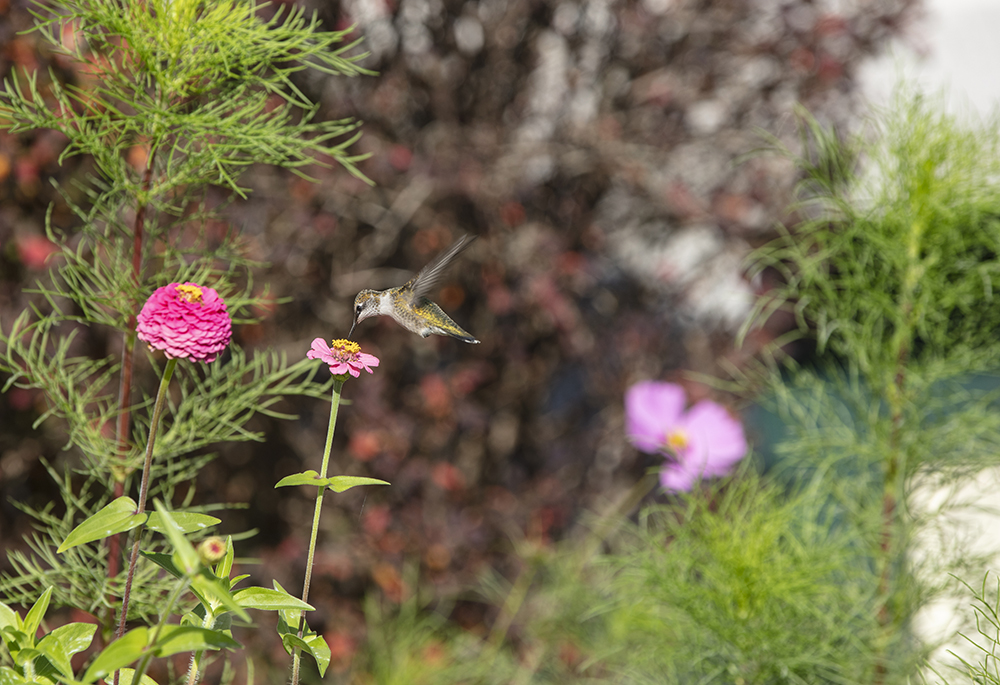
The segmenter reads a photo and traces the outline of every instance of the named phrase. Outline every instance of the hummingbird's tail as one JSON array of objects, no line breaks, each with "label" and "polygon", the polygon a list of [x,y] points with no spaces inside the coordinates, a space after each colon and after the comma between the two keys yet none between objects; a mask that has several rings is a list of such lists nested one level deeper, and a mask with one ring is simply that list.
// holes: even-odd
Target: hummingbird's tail
[{"label": "hummingbird's tail", "polygon": [[452,321],[442,325],[441,324],[430,327],[423,335],[424,338],[431,334],[435,334],[454,338],[470,344],[478,344],[481,342]]},{"label": "hummingbird's tail", "polygon": [[464,331],[461,331],[461,334],[452,333],[448,333],[449,336],[470,344],[479,344],[480,341]]}]

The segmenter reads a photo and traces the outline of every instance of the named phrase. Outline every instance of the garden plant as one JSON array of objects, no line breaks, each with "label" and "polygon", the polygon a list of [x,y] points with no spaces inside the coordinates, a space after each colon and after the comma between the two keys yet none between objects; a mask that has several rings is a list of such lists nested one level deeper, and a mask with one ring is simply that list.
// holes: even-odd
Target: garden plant
[{"label": "garden plant", "polygon": [[[1000,461],[1000,415],[993,376],[1000,363],[1000,310],[993,294],[1000,269],[1000,136],[993,124],[961,121],[924,96],[904,92],[857,137],[844,137],[803,115],[801,148],[793,153],[802,179],[793,224],[755,254],[746,277],[768,285],[744,329],[750,333],[781,314],[794,323],[789,333],[724,379],[630,377],[623,397],[621,439],[656,462],[626,497],[587,519],[577,533],[550,545],[514,536],[515,572],[486,571],[480,583],[445,600],[425,594],[415,568],[397,606],[374,593],[366,598],[367,643],[350,676],[362,683],[904,683],[920,679],[1000,684],[994,653],[1000,639],[999,596],[983,559],[955,536],[942,535],[930,554],[920,552],[928,533],[943,530],[955,502],[932,508],[918,504],[917,492],[959,486]],[[76,216],[72,227],[46,226],[55,250],[48,273],[34,286],[35,307],[0,325],[0,367],[10,387],[43,392],[46,410],[37,422],[61,425],[72,458],[47,466],[62,498],[45,509],[20,505],[36,526],[27,551],[13,551],[0,585],[0,683],[254,682],[254,661],[241,652],[240,630],[253,631],[257,611],[274,611],[292,682],[329,677],[331,647],[306,619],[325,492],[387,482],[369,477],[327,475],[345,381],[364,383],[381,362],[350,339],[318,337],[296,362],[276,352],[245,352],[232,338],[271,302],[252,280],[255,269],[238,232],[218,220],[221,205],[246,197],[239,174],[252,164],[276,165],[307,177],[310,165],[339,164],[357,176],[357,121],[322,121],[296,79],[312,70],[349,77],[364,75],[357,45],[291,6],[163,0],[129,6],[107,0],[73,0],[38,7],[35,29],[81,80],[70,86],[53,74],[13,73],[0,94],[0,121],[12,134],[52,128],[66,137],[63,161],[79,155],[91,166],[86,185],[59,189]],[[237,536],[212,536],[226,507],[198,504],[192,482],[219,443],[262,439],[248,427],[255,414],[292,419],[278,409],[282,397],[297,396],[332,402],[326,440],[316,468],[289,475],[275,485],[316,488],[303,592],[240,584]],[[971,655],[941,668],[917,627],[921,609],[945,594],[968,608]],[[482,603],[492,609],[489,632],[477,635],[449,619],[458,602]],[[782,434],[765,436],[755,425],[754,402],[781,419]],[[78,343],[84,328],[115,353],[95,356]],[[47,618],[65,608],[93,617],[54,625]]]}]

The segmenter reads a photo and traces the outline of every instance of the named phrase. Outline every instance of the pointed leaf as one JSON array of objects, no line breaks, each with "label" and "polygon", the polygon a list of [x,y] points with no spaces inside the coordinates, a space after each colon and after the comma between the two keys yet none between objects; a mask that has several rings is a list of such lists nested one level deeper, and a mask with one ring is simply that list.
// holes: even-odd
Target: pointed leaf
[{"label": "pointed leaf", "polygon": [[84,650],[89,647],[92,642],[97,626],[96,624],[78,622],[74,622],[54,629],[47,637],[57,637],[63,645],[68,654],[71,656]]},{"label": "pointed leaf", "polygon": [[294,610],[298,611],[307,610],[314,610],[314,607],[290,595],[282,590],[276,590],[260,587],[250,587],[238,591],[233,595],[239,605],[247,609],[270,610]]},{"label": "pointed leaf", "polygon": [[325,674],[331,658],[331,650],[323,638],[315,633],[305,636],[305,638],[300,638],[296,635],[291,633],[282,634],[282,642],[287,653],[292,654],[294,648],[297,648],[313,657],[317,664],[321,677]]},{"label": "pointed leaf", "polygon": [[148,552],[140,550],[140,554],[170,573],[177,578],[183,578],[184,574],[177,567],[173,562],[172,555],[163,553],[153,552]]},{"label": "pointed leaf", "polygon": [[323,677],[329,665],[331,658],[331,650],[323,637],[318,634],[311,634],[304,637],[308,647],[307,651],[316,661],[320,676]]},{"label": "pointed leaf", "polygon": [[[37,642],[36,649],[47,657],[53,668],[65,677],[72,678],[73,671],[70,659],[72,655],[85,649],[91,644],[93,636],[97,628],[96,624],[76,623],[71,623],[55,629]],[[36,664],[39,675],[45,675],[45,671]]]},{"label": "pointed leaf", "polygon": [[[294,610],[284,609],[279,611],[279,620],[276,629],[279,635],[287,633],[297,633],[297,628],[301,614],[301,610]],[[272,584],[276,590],[289,594],[276,580],[272,580]],[[290,626],[297,626],[294,630]]]},{"label": "pointed leaf", "polygon": [[309,651],[309,644],[304,639],[300,638],[294,633],[289,632],[281,635],[282,642],[286,652],[290,655],[292,654],[294,649],[297,648],[303,651]]},{"label": "pointed leaf", "polygon": [[22,626],[22,621],[19,615],[4,603],[0,602],[0,631],[9,626],[16,630],[20,630]]},{"label": "pointed leaf", "polygon": [[[191,512],[171,512],[171,516],[181,532],[187,534],[201,531],[221,523],[221,520],[215,517],[204,514]],[[149,517],[146,523],[146,527],[157,532],[165,533],[165,527],[163,521],[158,512],[153,512]]]},{"label": "pointed leaf", "polygon": [[338,494],[357,486],[364,485],[390,485],[390,483],[383,480],[373,478],[354,476],[345,476],[334,476],[327,479],[328,487]]},{"label": "pointed leaf", "polygon": [[315,470],[307,470],[307,471],[287,476],[283,478],[274,486],[274,488],[297,485],[312,485],[319,486],[323,484]]},{"label": "pointed leaf", "polygon": [[[135,670],[130,668],[122,668],[120,670],[119,685],[132,685],[135,673]],[[144,673],[140,681],[140,685],[159,685],[149,676]]]},{"label": "pointed leaf", "polygon": [[117,640],[111,643],[100,653],[89,667],[84,675],[82,682],[87,683],[93,682],[99,678],[104,678],[112,672],[129,664],[140,658],[145,651],[149,636],[149,629],[145,627],[140,627],[130,631]]},{"label": "pointed leaf", "polygon": [[[227,536],[226,543],[226,554],[215,566],[214,571],[217,577],[228,579],[231,572],[234,559],[234,548],[232,536]],[[236,581],[230,581],[230,590],[235,582]]]},{"label": "pointed leaf", "polygon": [[156,643],[153,647],[156,651],[157,656],[163,657],[182,652],[191,652],[203,650],[230,649],[239,649],[242,645],[221,631],[193,626],[167,625],[163,629]]},{"label": "pointed leaf", "polygon": [[34,668],[37,675],[45,676],[56,671],[65,677],[71,678],[73,674],[69,656],[57,639],[49,639],[51,635],[45,635],[38,643],[35,648],[41,657],[35,660]]},{"label": "pointed leaf", "polygon": [[0,685],[32,685],[31,681],[28,681],[13,669],[5,666],[0,668]]},{"label": "pointed leaf", "polygon": [[60,553],[79,545],[108,537],[114,534],[128,531],[142,524],[147,518],[146,513],[140,514],[136,513],[138,506],[131,498],[124,496],[113,501],[84,521],[70,532],[56,551]]},{"label": "pointed leaf", "polygon": [[221,606],[237,614],[246,621],[250,621],[250,616],[236,601],[233,596],[223,584],[228,585],[228,581],[214,577],[209,577],[199,574],[192,579],[191,587],[208,605],[213,614],[218,614]]},{"label": "pointed leaf", "polygon": [[173,516],[160,501],[156,500],[153,504],[160,516],[163,527],[161,531],[170,541],[174,549],[173,562],[186,576],[191,577],[195,575],[201,567],[201,563],[198,554],[192,545],[184,536],[181,530],[174,520]]},{"label": "pointed leaf", "polygon": [[48,608],[51,596],[54,588],[50,586],[46,589],[28,612],[23,622],[22,630],[28,637],[32,644],[34,644],[34,639],[38,628]]}]

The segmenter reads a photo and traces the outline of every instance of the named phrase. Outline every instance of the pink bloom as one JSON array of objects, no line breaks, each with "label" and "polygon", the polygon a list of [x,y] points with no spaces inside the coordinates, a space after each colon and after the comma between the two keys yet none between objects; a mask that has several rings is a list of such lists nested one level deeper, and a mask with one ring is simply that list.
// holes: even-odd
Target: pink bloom
[{"label": "pink bloom", "polygon": [[625,394],[626,431],[628,440],[642,452],[662,454],[668,458],[661,471],[660,477],[661,485],[668,491],[689,491],[699,479],[725,475],[747,453],[748,447],[741,423],[730,416],[724,407],[709,400],[702,400],[685,412],[686,397],[683,388],[676,384],[652,381],[636,383]]},{"label": "pink bloom", "polygon": [[168,358],[181,358],[212,363],[231,340],[231,320],[226,310],[226,305],[214,289],[189,283],[173,283],[157,289],[148,299],[137,318],[138,338],[148,343],[150,349],[163,350]]},{"label": "pink bloom", "polygon": [[361,369],[373,374],[372,367],[379,366],[379,360],[373,355],[361,352],[360,347],[356,342],[336,338],[329,346],[321,337],[313,340],[311,348],[306,357],[312,359],[319,359],[328,364],[332,374],[337,375],[348,373],[355,377],[359,377]]}]

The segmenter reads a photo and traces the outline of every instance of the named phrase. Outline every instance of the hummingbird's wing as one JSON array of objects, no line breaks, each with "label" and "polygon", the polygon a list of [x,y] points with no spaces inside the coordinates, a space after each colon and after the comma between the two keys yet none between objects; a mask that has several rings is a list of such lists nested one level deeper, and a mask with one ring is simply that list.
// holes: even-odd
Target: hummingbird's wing
[{"label": "hummingbird's wing", "polygon": [[439,286],[443,273],[452,261],[475,240],[476,236],[464,235],[450,247],[439,255],[419,272],[409,283],[413,305],[419,303],[422,298],[426,298]]}]

